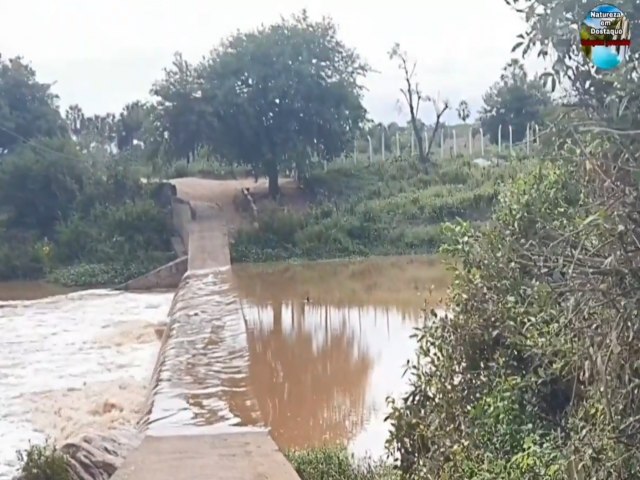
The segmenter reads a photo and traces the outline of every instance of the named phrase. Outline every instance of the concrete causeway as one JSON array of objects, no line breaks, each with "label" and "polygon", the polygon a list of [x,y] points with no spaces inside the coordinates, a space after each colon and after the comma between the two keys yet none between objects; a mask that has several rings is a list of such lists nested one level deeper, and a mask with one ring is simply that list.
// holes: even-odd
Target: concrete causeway
[{"label": "concrete causeway", "polygon": [[[114,480],[299,480],[297,474],[266,431],[251,432],[162,436],[147,436],[139,447],[130,455],[112,478]],[[253,181],[209,181],[201,179],[181,179],[175,182],[179,197],[190,202],[195,212],[195,218],[188,227],[188,272],[205,271],[230,265],[228,239],[228,229],[232,221],[233,197],[243,187],[251,185]]]}]

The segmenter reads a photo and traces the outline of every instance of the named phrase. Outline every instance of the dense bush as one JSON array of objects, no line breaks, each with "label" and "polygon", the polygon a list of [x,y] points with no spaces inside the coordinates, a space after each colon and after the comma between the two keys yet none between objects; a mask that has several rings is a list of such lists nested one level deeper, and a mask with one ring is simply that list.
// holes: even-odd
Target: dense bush
[{"label": "dense bush", "polygon": [[[631,479],[640,476],[639,426],[640,398],[638,333],[637,266],[633,252],[637,250],[637,217],[624,213],[637,208],[637,183],[627,175],[608,181],[604,162],[593,173],[569,154],[566,159],[546,162],[518,178],[501,196],[491,224],[480,232],[463,223],[448,226],[445,252],[459,259],[451,294],[451,315],[441,318],[431,317],[419,331],[417,356],[409,365],[410,392],[398,402],[392,402],[390,450],[408,478],[459,479]],[[618,184],[625,193],[611,197],[611,186]]]},{"label": "dense bush", "polygon": [[32,233],[27,231],[6,231],[0,231],[0,281],[5,280],[19,279],[23,280],[28,279],[34,279],[42,277],[46,271],[46,262],[36,236]]},{"label": "dense bush", "polygon": [[90,285],[121,283],[172,257],[170,237],[172,229],[168,212],[157,200],[157,193],[152,186],[142,184],[132,171],[130,165],[113,155],[80,152],[79,147],[67,139],[30,144],[3,158],[0,167],[0,279],[48,277],[65,284]]},{"label": "dense bush", "polygon": [[32,230],[43,236],[51,234],[58,222],[64,221],[71,215],[84,187],[89,173],[88,168],[76,146],[69,141],[49,140],[23,146],[14,153],[3,158],[0,164],[0,209],[4,211],[7,217],[7,227]]}]

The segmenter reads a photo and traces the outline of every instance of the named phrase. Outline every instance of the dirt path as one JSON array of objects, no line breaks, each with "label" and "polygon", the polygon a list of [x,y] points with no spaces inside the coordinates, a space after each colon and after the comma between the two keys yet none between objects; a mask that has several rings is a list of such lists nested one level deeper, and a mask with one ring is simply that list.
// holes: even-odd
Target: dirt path
[{"label": "dirt path", "polygon": [[[196,219],[191,226],[189,234],[189,271],[211,269],[230,265],[229,240],[229,231],[245,223],[246,219],[242,212],[237,210],[234,199],[239,195],[242,188],[249,188],[252,194],[258,197],[265,197],[268,191],[268,185],[266,179],[261,179],[256,183],[252,178],[233,180],[215,180],[189,177],[170,180],[176,187],[178,197],[190,202],[196,213]],[[295,181],[291,179],[280,179],[280,188],[286,194],[298,191]]]},{"label": "dirt path", "polygon": [[[235,209],[234,199],[239,195],[242,188],[249,188],[254,197],[263,198],[268,195],[268,182],[264,179],[260,179],[257,183],[251,178],[232,180],[217,180],[189,177],[176,179],[170,180],[176,187],[178,196],[195,204],[205,204],[222,212],[227,225],[231,227],[241,224],[244,219],[243,214]],[[296,183],[293,179],[281,178],[279,184],[284,195],[288,197],[298,189]]]}]

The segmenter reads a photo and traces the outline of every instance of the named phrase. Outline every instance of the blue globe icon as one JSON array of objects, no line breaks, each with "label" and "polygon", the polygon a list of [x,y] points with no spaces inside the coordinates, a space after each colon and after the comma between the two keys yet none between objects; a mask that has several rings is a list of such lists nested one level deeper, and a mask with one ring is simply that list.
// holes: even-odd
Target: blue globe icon
[{"label": "blue globe icon", "polygon": [[590,62],[598,69],[605,71],[612,70],[620,66],[627,57],[631,44],[630,23],[625,14],[617,6],[609,4],[601,4],[589,11],[580,26],[579,32],[582,51]]}]

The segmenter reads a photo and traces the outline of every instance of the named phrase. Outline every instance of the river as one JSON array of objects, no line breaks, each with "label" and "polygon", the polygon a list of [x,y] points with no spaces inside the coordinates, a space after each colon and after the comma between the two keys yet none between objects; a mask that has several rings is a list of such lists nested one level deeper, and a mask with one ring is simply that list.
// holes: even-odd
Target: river
[{"label": "river", "polygon": [[[173,303],[170,318],[170,339],[164,346],[153,380],[153,403],[145,404],[146,391],[159,346],[154,326],[166,320],[174,294],[164,292],[137,294],[100,290],[66,293],[36,300],[0,301],[0,435],[0,479],[14,468],[15,450],[49,436],[60,442],[91,429],[101,430],[134,423],[139,417],[150,435],[201,433],[251,428],[270,428],[274,440],[283,449],[343,443],[359,454],[382,455],[387,429],[383,422],[387,395],[396,395],[404,389],[402,374],[405,363],[415,348],[411,333],[420,320],[423,307],[440,305],[449,279],[438,259],[421,257],[402,257],[353,262],[324,262],[293,265],[235,266],[231,269],[188,276]],[[16,296],[15,286],[0,287],[0,299]],[[29,285],[22,285],[20,295],[29,299]]]}]

